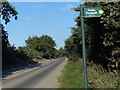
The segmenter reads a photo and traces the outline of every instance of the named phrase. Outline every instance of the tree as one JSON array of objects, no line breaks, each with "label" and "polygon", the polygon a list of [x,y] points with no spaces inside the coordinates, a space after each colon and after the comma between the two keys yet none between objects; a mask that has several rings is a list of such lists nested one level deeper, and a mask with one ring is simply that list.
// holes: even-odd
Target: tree
[{"label": "tree", "polygon": [[[96,58],[93,58],[94,62],[99,63],[105,67],[106,69],[107,67],[105,66],[108,66],[110,70],[117,70],[118,72],[118,64],[120,56],[120,51],[119,53],[120,45],[120,41],[119,37],[120,39],[119,33],[120,35],[120,18],[119,20],[120,16],[120,1],[118,2],[110,2],[94,3],[85,3],[85,6],[97,6],[103,8],[104,12],[103,16],[100,18],[96,20],[94,19],[92,19],[93,23],[91,26],[89,22],[92,21],[88,19],[86,22],[87,25],[93,29],[92,32],[93,33],[91,38],[92,43],[91,44],[91,52],[97,53],[93,56],[91,56]],[[96,49],[97,51],[97,52],[95,51]]]},{"label": "tree", "polygon": [[8,40],[8,34],[4,29],[3,25],[1,24],[0,23],[2,30],[2,65],[3,65],[2,69],[7,69],[9,65],[9,69],[11,66],[16,64],[17,66],[17,61],[14,60],[18,57],[16,57],[17,53],[16,48],[13,46],[11,46]]},{"label": "tree", "polygon": [[6,63],[5,59],[6,61],[8,57],[9,59],[9,51],[8,47],[10,46],[8,39],[8,34],[4,29],[3,25],[1,24],[0,23],[2,37],[2,55],[3,63],[4,65],[4,60]]},{"label": "tree", "polygon": [[[75,27],[71,28],[72,32],[71,31],[72,35],[65,41],[65,50],[68,57],[70,56],[71,58],[73,56],[78,57],[82,57],[82,41],[80,40],[82,40],[81,36],[81,32],[80,28],[77,27],[73,28]],[[77,60],[78,60],[78,59],[77,58]]]},{"label": "tree", "polygon": [[0,2],[0,12],[2,15],[1,16],[4,21],[5,19],[5,23],[6,25],[9,21],[10,23],[10,18],[12,17],[16,18],[14,19],[17,20],[17,17],[18,13],[13,6],[9,4],[10,3],[5,0],[1,1],[3,2]]},{"label": "tree", "polygon": [[[22,54],[24,56],[24,59],[19,56],[21,56],[20,52],[19,54],[17,50],[14,46],[15,45],[11,46],[8,40],[8,35],[7,31],[4,30],[4,27],[1,23],[0,26],[0,31],[1,29],[0,34],[3,34],[1,35],[0,36],[2,36],[2,60],[3,68],[2,66],[3,71],[5,69],[11,68],[16,66],[20,66],[24,62],[24,65],[27,60],[25,61],[23,61],[21,60],[27,59],[29,58],[25,58],[26,56]],[[17,17],[18,13],[13,6],[9,4],[10,3],[5,0],[1,2],[0,3],[0,12],[2,20],[6,21],[5,22],[5,24],[9,23],[11,18],[14,17],[16,21],[17,19]]]},{"label": "tree", "polygon": [[[110,70],[117,70],[118,72],[118,65],[120,53],[119,51],[120,47],[120,28],[120,1],[118,2],[87,2],[83,5],[85,5],[85,7],[96,6],[101,7],[104,11],[104,13],[102,17],[100,18],[91,18],[85,19],[85,26],[86,40],[87,52],[87,56],[89,60],[93,60],[94,63],[101,64],[104,68],[108,68],[108,65]],[[79,28],[81,28],[80,20],[80,16],[79,16],[75,19],[76,25],[75,30],[72,30],[74,33],[72,33],[71,38],[70,36],[71,39],[67,40],[67,43],[71,44],[74,48],[74,44],[73,43],[75,42],[76,45],[81,45],[81,37],[82,36],[78,37],[80,41],[76,42],[78,41],[74,42],[78,39],[73,39],[74,38],[79,34],[73,34],[76,33],[77,33]],[[73,9],[77,12],[80,12],[80,7],[78,7],[76,8]],[[81,29],[80,32],[81,34]],[[72,50],[73,51],[76,49]],[[72,49],[71,47],[70,49]]]},{"label": "tree", "polygon": [[[56,56],[56,49],[55,48],[56,44],[54,40],[49,36],[45,35],[43,35],[40,37],[36,36],[30,37],[25,41],[26,43],[26,47],[25,47],[21,50],[23,51],[29,56],[31,56],[29,57],[36,59],[34,58],[39,59],[44,58],[48,59],[51,58],[55,58]],[[19,49],[20,51],[20,48]]]},{"label": "tree", "polygon": [[65,49],[63,47],[60,47],[59,51],[58,49],[58,56],[61,57],[65,57],[66,55]]}]

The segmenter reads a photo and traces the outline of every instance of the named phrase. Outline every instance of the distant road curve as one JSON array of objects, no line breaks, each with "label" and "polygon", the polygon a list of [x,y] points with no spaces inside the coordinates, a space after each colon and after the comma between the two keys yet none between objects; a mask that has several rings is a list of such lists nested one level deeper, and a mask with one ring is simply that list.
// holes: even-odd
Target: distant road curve
[{"label": "distant road curve", "polygon": [[2,88],[57,88],[58,86],[58,78],[61,74],[61,70],[63,69],[67,62],[67,59],[57,59],[49,61],[37,66],[38,67],[32,68],[32,67],[28,69],[17,71],[7,77],[3,78],[2,83]]}]

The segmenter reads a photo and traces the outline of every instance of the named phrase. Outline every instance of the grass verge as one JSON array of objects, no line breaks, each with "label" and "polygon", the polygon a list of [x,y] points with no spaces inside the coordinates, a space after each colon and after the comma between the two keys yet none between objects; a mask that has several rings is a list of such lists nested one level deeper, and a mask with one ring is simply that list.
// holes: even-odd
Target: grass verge
[{"label": "grass verge", "polygon": [[[87,66],[88,78],[88,87],[91,88],[111,88],[118,89],[120,84],[119,81],[119,74],[116,72],[109,72],[104,69],[101,65],[95,64],[91,64],[93,65]],[[82,60],[74,62],[72,61],[68,61],[67,65],[64,68],[62,72],[62,74],[59,78],[58,80],[59,82],[59,86],[58,90],[61,88],[84,88],[84,79],[83,72],[83,68],[82,64],[83,66]]]},{"label": "grass verge", "polygon": [[84,86],[83,85],[83,81],[82,66],[82,62],[80,61],[76,62],[68,61],[67,65],[65,66],[62,72],[62,74],[59,78],[58,80],[60,85],[59,89],[60,88],[83,88]]}]

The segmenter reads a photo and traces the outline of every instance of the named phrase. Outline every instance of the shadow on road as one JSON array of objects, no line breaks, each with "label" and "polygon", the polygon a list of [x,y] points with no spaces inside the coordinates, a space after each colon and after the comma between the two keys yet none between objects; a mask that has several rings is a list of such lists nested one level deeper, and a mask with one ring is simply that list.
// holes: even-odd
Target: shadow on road
[{"label": "shadow on road", "polygon": [[8,70],[2,72],[2,76],[0,78],[2,78],[2,80],[6,80],[3,78],[5,78],[9,75],[14,73],[13,72],[26,69],[30,68],[28,69],[37,67],[41,66],[42,63],[36,63],[38,64],[33,64],[29,65],[16,68],[15,68]]}]

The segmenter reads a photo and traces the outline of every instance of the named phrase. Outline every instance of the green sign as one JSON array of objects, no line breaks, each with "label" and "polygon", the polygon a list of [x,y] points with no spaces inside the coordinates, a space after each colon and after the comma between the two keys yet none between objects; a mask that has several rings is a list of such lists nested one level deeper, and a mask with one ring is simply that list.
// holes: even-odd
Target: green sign
[{"label": "green sign", "polygon": [[87,18],[94,17],[99,17],[105,12],[99,7],[86,7],[88,8],[84,8],[84,17],[89,17]]}]

